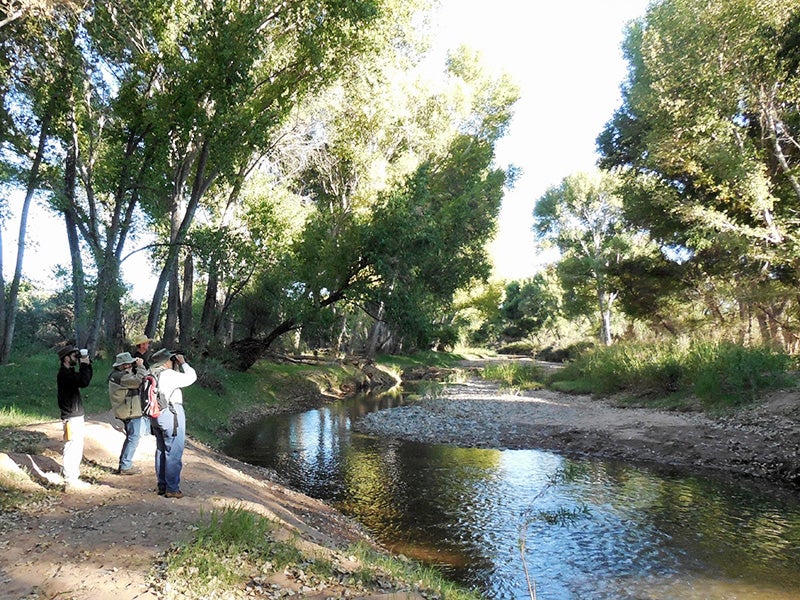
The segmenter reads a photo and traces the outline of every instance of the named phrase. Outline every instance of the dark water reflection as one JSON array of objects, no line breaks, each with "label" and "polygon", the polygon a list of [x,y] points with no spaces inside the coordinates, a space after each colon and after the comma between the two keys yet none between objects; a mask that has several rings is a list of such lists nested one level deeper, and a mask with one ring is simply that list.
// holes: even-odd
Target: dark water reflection
[{"label": "dark water reflection", "polygon": [[[782,490],[756,488],[751,481],[720,480],[599,461],[574,461],[548,452],[479,450],[392,441],[355,434],[350,429],[351,420],[367,412],[401,404],[401,397],[354,399],[302,414],[271,417],[237,432],[226,451],[242,460],[273,468],[306,494],[326,500],[360,522],[391,549],[438,566],[450,576],[492,598],[529,598],[518,549],[521,531],[525,531],[527,566],[536,579],[539,599],[800,599],[800,499]],[[588,513],[564,526],[524,517],[526,510],[551,511],[578,509],[586,506]]]}]

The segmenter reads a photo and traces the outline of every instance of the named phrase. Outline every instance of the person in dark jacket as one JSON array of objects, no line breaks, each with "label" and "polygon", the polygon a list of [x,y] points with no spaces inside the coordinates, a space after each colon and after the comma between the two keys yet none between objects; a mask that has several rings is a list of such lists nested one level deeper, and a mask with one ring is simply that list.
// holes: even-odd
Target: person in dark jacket
[{"label": "person in dark jacket", "polygon": [[132,341],[135,350],[132,354],[133,358],[141,358],[145,369],[149,369],[150,365],[148,361],[148,357],[150,345],[154,340],[143,334],[139,334]]},{"label": "person in dark jacket", "polygon": [[84,408],[80,390],[90,384],[94,372],[87,352],[66,344],[58,352],[60,367],[57,376],[57,398],[64,430],[64,440],[62,473],[67,489],[83,489],[90,486],[88,482],[80,480],[80,464],[83,458],[84,438]]}]

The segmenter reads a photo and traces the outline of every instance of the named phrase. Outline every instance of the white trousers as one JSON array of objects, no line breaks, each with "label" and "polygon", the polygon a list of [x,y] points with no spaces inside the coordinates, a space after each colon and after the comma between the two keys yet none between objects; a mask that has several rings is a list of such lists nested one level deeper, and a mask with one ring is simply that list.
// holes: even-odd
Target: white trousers
[{"label": "white trousers", "polygon": [[79,478],[80,470],[80,464],[83,458],[84,442],[84,415],[62,420],[64,428],[64,437],[63,460],[62,475],[66,481],[74,481]]}]

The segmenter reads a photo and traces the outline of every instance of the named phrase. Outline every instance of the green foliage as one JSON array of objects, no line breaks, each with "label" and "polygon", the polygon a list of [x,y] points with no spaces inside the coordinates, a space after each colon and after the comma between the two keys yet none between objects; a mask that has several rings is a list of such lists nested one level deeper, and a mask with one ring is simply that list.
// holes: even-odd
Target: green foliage
[{"label": "green foliage", "polygon": [[501,306],[500,313],[504,320],[503,337],[507,339],[518,339],[542,332],[545,328],[553,326],[561,311],[561,299],[562,293],[558,286],[557,281],[551,276],[553,271],[545,270],[526,280],[509,282],[505,289],[505,297]]},{"label": "green foliage", "polygon": [[533,356],[536,352],[535,345],[529,341],[519,341],[501,345],[497,350],[498,354],[513,355],[522,355]]},{"label": "green foliage", "polygon": [[765,391],[794,383],[788,372],[792,365],[791,357],[786,353],[763,347],[749,348],[725,342],[696,341],[684,343],[629,343],[597,348],[587,352],[553,376],[554,382],[561,382],[558,389],[564,389],[563,382],[586,382],[572,386],[587,388],[598,394],[626,393],[641,397],[649,396],[658,399],[673,396],[687,398],[696,397],[709,409],[734,406],[754,401]]},{"label": "green foliage", "polygon": [[435,569],[379,553],[363,544],[354,545],[347,549],[347,557],[355,557],[358,565],[353,571],[341,565],[334,565],[330,560],[311,555],[292,540],[280,541],[275,539],[275,524],[264,517],[242,508],[228,508],[221,511],[214,510],[200,523],[191,540],[180,544],[169,553],[165,562],[163,582],[172,595],[188,598],[220,597],[249,581],[256,573],[260,578],[282,572],[287,566],[302,569],[309,586],[321,581],[337,586],[345,573],[344,584],[371,589],[383,589],[387,580],[397,587],[429,590],[443,598],[458,600],[475,600],[478,596],[444,580]]},{"label": "green foliage", "polygon": [[249,572],[261,572],[264,564],[269,564],[272,570],[282,570],[286,565],[302,563],[303,555],[297,548],[287,543],[275,541],[271,535],[275,525],[264,517],[240,508],[231,508],[221,511],[213,510],[206,520],[200,523],[191,541],[181,544],[167,556],[164,577],[165,583],[184,597],[201,598],[223,592],[232,586],[238,586]]},{"label": "green foliage", "polygon": [[580,341],[557,348],[549,346],[539,350],[536,355],[538,359],[545,361],[563,363],[575,360],[588,350],[595,347],[595,343],[591,341]]},{"label": "green foliage", "polygon": [[614,275],[616,265],[639,255],[654,253],[656,249],[645,231],[631,228],[624,217],[620,177],[614,172],[595,171],[591,173],[578,173],[568,176],[557,186],[551,187],[536,203],[534,210],[534,229],[541,243],[557,247],[561,256],[556,268],[563,292],[562,305],[567,315],[595,315],[602,343],[609,345],[612,339],[611,320],[615,302],[623,285]]},{"label": "green foliage", "polygon": [[[379,553],[364,544],[358,544],[348,548],[348,553],[354,556],[367,566],[369,570],[365,574],[369,573],[382,572],[390,573],[395,579],[405,583],[406,587],[413,587],[414,589],[429,590],[438,597],[449,600],[478,600],[481,596],[477,593],[466,590],[459,586],[443,579],[435,568],[422,566],[412,561],[400,559]],[[374,582],[374,574],[368,579]],[[361,579],[367,579],[363,575]]]},{"label": "green foliage", "polygon": [[519,390],[533,390],[542,388],[545,375],[543,368],[534,364],[527,364],[516,362],[501,362],[494,364],[489,364],[481,369],[481,375],[484,379],[501,382],[504,388]]},{"label": "green foliage", "polygon": [[[632,284],[642,281],[642,294],[625,299],[627,309],[646,313],[651,310],[658,325],[675,330],[690,328],[695,315],[719,328],[736,319],[746,333],[754,314],[765,314],[793,332],[798,331],[797,276],[800,255],[797,251],[795,213],[799,200],[797,139],[800,135],[799,74],[796,68],[797,17],[800,7],[798,0],[727,0],[711,3],[700,0],[669,0],[651,3],[644,18],[630,25],[623,48],[630,67],[623,91],[623,103],[598,139],[603,166],[624,173],[625,216],[635,227],[648,231],[661,244],[668,259],[680,265],[639,264],[629,279]],[[762,343],[793,345],[763,322],[756,333]]]},{"label": "green foliage", "polygon": [[425,351],[421,351],[413,354],[405,355],[378,355],[375,360],[378,364],[390,367],[399,372],[412,367],[432,367],[449,368],[454,366],[465,357],[460,354],[447,352]]}]

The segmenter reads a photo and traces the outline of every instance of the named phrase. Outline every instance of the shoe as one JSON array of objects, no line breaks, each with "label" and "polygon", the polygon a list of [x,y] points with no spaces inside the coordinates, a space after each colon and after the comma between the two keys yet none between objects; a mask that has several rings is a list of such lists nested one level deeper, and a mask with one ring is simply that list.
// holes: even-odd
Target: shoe
[{"label": "shoe", "polygon": [[173,492],[168,491],[163,495],[167,498],[181,498],[184,496],[182,492],[181,491],[177,491]]},{"label": "shoe", "polygon": [[139,474],[142,472],[141,468],[134,466],[131,467],[127,469],[118,469],[118,474],[121,475],[132,475]]},{"label": "shoe", "polygon": [[159,496],[163,496],[166,494],[166,490],[161,488],[157,488],[156,491]]},{"label": "shoe", "polygon": [[65,491],[70,491],[85,490],[91,488],[91,484],[85,481],[78,479],[73,479],[65,481]]}]

